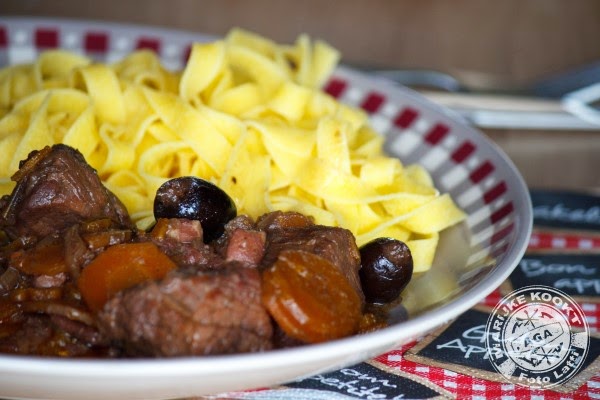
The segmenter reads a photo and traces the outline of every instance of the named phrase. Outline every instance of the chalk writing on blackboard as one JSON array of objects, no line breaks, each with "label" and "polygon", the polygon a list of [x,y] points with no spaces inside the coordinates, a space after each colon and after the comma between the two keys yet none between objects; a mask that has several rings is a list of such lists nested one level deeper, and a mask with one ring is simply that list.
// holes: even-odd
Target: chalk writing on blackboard
[{"label": "chalk writing on blackboard", "polygon": [[573,209],[569,208],[563,203],[559,203],[552,205],[542,205],[534,207],[534,217],[542,219],[552,219],[557,221],[561,221],[569,223],[576,223],[593,224],[600,223],[600,206],[593,206],[587,209],[583,208],[577,208]]},{"label": "chalk writing on blackboard", "polygon": [[509,278],[512,287],[506,288],[505,292],[531,285],[543,285],[553,287],[561,290],[574,298],[584,297],[589,300],[600,300],[600,254],[536,254],[524,256]]},{"label": "chalk writing on blackboard", "polygon": [[339,393],[352,398],[371,400],[388,399],[392,400],[409,398],[414,399],[424,399],[441,398],[440,393],[430,386],[404,376],[387,372],[368,363],[361,363],[353,366],[344,368],[330,373],[316,375],[286,384],[286,387],[310,389]]},{"label": "chalk writing on blackboard", "polygon": [[459,351],[465,359],[478,356],[484,359],[489,358],[488,352],[485,346],[486,325],[478,325],[464,331],[459,337],[440,344],[435,345],[437,350],[447,349],[451,349]]},{"label": "chalk writing on blackboard", "polygon": [[596,230],[600,230],[600,197],[581,193],[557,191],[549,191],[533,190],[531,194],[533,210],[534,225],[542,227],[550,227],[570,229]]}]

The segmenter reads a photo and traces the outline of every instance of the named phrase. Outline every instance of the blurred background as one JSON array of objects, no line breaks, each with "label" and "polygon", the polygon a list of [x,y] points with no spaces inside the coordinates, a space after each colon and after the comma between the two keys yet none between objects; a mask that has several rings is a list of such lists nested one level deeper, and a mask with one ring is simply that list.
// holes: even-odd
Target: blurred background
[{"label": "blurred background", "polygon": [[221,35],[234,26],[246,28],[281,42],[292,42],[302,32],[325,40],[342,52],[344,63],[386,74],[404,84],[413,86],[435,101],[455,109],[479,127],[511,157],[531,187],[571,189],[600,191],[600,126],[565,112],[560,103],[563,94],[600,80],[600,0],[509,0],[497,1],[475,0],[404,0],[357,0],[335,1],[307,0],[197,0],[109,0],[95,1],[73,0],[0,0],[0,15],[60,17],[143,24]]}]

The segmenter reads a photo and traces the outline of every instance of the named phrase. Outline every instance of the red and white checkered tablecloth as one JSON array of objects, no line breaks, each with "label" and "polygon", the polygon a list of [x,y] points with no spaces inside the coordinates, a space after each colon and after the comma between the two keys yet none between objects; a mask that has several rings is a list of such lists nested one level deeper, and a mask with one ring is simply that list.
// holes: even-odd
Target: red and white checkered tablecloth
[{"label": "red and white checkered tablecloth", "polygon": [[[505,400],[520,399],[542,400],[559,399],[600,399],[600,373],[596,374],[593,378],[573,392],[565,394],[549,390],[532,389],[528,387],[506,383],[494,382],[458,373],[437,367],[423,365],[403,358],[404,353],[416,344],[410,343],[400,348],[379,356],[376,360],[394,368],[416,375],[432,382],[450,392],[458,399],[501,399]],[[599,332],[600,324],[600,304],[588,303],[579,303],[585,313],[591,332]],[[495,306],[502,296],[497,289],[481,303],[487,306]]]}]

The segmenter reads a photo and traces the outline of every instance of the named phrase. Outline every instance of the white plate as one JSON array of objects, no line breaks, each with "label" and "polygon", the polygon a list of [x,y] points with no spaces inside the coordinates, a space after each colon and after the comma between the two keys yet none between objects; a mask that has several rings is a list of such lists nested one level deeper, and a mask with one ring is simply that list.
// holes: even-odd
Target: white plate
[{"label": "white plate", "polygon": [[[405,164],[420,163],[430,171],[438,188],[444,192],[449,192],[469,216],[466,222],[443,233],[434,266],[431,271],[411,283],[404,296],[404,304],[411,312],[410,319],[376,332],[322,344],[255,354],[163,359],[111,360],[57,359],[0,355],[0,398],[105,399],[109,398],[156,399],[193,396],[269,386],[366,360],[422,336],[470,308],[494,290],[505,280],[524,254],[532,228],[532,214],[529,193],[519,173],[509,159],[481,133],[448,111],[429,102],[415,92],[340,66],[326,86],[327,91],[344,102],[361,107],[370,112],[373,127],[387,137],[387,152],[400,158]],[[204,35],[146,27],[78,21],[14,18],[0,18],[0,65],[32,61],[43,48],[61,47],[88,54],[103,61],[115,61],[139,46],[155,48],[168,67],[179,68],[184,61],[191,42],[213,39]]]}]

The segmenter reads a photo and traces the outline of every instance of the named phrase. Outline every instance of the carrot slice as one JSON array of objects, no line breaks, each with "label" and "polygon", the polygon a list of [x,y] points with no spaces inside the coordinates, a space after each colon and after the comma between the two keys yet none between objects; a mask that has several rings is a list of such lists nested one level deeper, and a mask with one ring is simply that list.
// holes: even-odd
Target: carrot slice
[{"label": "carrot slice", "polygon": [[133,243],[119,244],[109,247],[84,268],[78,280],[78,286],[84,300],[91,310],[96,311],[100,310],[108,299],[118,292],[148,280],[162,279],[170,271],[176,268],[176,264],[154,244],[150,242],[141,243]]},{"label": "carrot slice", "polygon": [[281,252],[275,263],[262,273],[262,302],[284,332],[291,337],[309,343],[322,342],[350,335],[357,331],[362,314],[360,297],[344,275],[328,260],[320,256],[303,251],[290,250]]},{"label": "carrot slice", "polygon": [[28,251],[18,251],[12,254],[11,259],[11,265],[15,268],[26,274],[33,275],[48,275],[52,276],[68,270],[64,254],[64,243],[54,240],[49,243],[41,244]]}]

